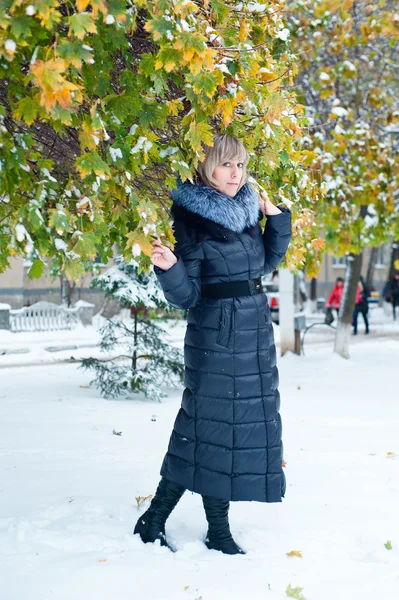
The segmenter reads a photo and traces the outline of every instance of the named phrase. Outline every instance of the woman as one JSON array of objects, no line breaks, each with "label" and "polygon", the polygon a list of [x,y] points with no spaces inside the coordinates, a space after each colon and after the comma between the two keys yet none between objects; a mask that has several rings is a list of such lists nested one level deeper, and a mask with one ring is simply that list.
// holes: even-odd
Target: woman
[{"label": "woman", "polygon": [[[165,536],[165,522],[186,489],[201,494],[208,524],[207,547],[229,554],[245,553],[233,540],[229,527],[228,516],[229,501],[254,500],[265,502],[280,502],[285,492],[285,478],[282,468],[283,448],[281,439],[282,429],[279,412],[278,373],[270,312],[260,279],[263,274],[272,273],[285,255],[291,235],[291,216],[289,210],[276,208],[265,196],[261,199],[246,182],[247,151],[241,142],[229,135],[215,135],[213,147],[206,147],[206,160],[198,166],[198,183],[181,183],[172,191],[175,243],[174,253],[158,240],[153,242],[152,260],[156,275],[170,304],[178,309],[189,309],[184,349],[185,373],[182,401],[161,469],[162,478],[149,508],[138,520],[135,529],[145,543],[160,540],[161,545],[168,545]],[[258,222],[264,214],[268,217],[263,235]]]},{"label": "woman", "polygon": [[353,315],[353,334],[357,336],[358,318],[359,313],[362,314],[365,326],[365,334],[369,334],[368,309],[368,301],[367,299],[370,294],[367,286],[362,276],[360,276],[360,280],[356,290],[355,307]]},{"label": "woman", "polygon": [[392,304],[393,312],[393,319],[396,320],[396,307],[399,307],[399,272],[395,272],[390,283],[388,287],[389,291],[388,297]]},{"label": "woman", "polygon": [[334,287],[328,300],[326,304],[326,309],[332,308],[339,312],[342,297],[344,288],[344,281],[342,277],[337,277]]}]

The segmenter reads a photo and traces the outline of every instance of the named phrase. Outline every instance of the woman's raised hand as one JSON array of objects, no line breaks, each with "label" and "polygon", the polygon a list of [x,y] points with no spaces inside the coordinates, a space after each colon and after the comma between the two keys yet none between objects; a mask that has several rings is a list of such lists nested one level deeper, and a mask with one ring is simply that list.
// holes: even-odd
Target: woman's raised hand
[{"label": "woman's raised hand", "polygon": [[163,245],[161,241],[158,239],[152,241],[153,251],[152,249],[151,259],[152,263],[163,270],[169,270],[173,265],[177,263],[177,258],[169,248]]},{"label": "woman's raised hand", "polygon": [[276,215],[281,213],[282,211],[271,202],[266,192],[261,191],[260,194],[261,199],[260,200],[260,208],[263,214],[267,216],[271,216]]}]

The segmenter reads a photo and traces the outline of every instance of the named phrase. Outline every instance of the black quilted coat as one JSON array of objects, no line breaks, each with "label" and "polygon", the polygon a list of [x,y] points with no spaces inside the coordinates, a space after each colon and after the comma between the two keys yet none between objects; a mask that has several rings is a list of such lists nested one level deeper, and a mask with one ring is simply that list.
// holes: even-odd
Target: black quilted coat
[{"label": "black quilted coat", "polygon": [[153,267],[169,304],[180,309],[189,309],[184,349],[185,375],[181,407],[176,418],[167,453],[162,464],[161,475],[191,491],[234,501],[280,502],[285,493],[285,477],[282,468],[283,451],[276,355],[271,317],[265,293],[231,298],[213,299],[201,297],[201,284],[253,279],[273,271],[284,257],[291,236],[291,214],[285,208],[281,214],[268,217],[263,234],[259,222],[262,216],[257,195],[247,183],[233,199],[206,186],[182,184],[172,194],[177,263],[167,271]]}]

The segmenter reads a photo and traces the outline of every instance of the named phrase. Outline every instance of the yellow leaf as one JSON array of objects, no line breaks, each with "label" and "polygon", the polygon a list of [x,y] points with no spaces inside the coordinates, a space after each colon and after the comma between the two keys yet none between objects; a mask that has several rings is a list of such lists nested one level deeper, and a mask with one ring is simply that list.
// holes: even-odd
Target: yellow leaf
[{"label": "yellow leaf", "polygon": [[234,97],[223,97],[218,100],[218,105],[219,111],[222,117],[223,123],[224,125],[228,125],[232,121],[234,113],[234,109],[237,104],[237,99]]},{"label": "yellow leaf", "polygon": [[164,68],[166,72],[171,72],[175,66],[176,63],[170,61],[164,64]]},{"label": "yellow leaf", "polygon": [[38,85],[45,90],[53,90],[60,86],[63,80],[62,73],[64,73],[67,67],[66,61],[60,58],[58,58],[45,61],[37,60],[36,63],[30,66],[30,71],[34,76]]},{"label": "yellow leaf", "polygon": [[194,55],[194,50],[192,49],[187,49],[183,54],[183,59],[187,62],[189,62],[192,58]]},{"label": "yellow leaf", "polygon": [[317,238],[311,241],[311,243],[312,249],[313,247],[316,251],[320,250],[324,250],[325,246],[325,240],[321,238]]},{"label": "yellow leaf", "polygon": [[151,257],[153,247],[152,246],[150,237],[145,236],[145,234],[136,230],[127,235],[126,249],[131,248],[134,253],[139,251],[143,253],[147,256]]},{"label": "yellow leaf", "polygon": [[188,590],[190,586],[188,585],[186,586],[184,586],[184,591]]},{"label": "yellow leaf", "polygon": [[76,6],[79,12],[81,12],[85,10],[89,4],[90,0],[76,0]]},{"label": "yellow leaf", "polygon": [[100,559],[96,562],[102,563],[100,562],[107,562],[108,559],[106,558],[104,559]]},{"label": "yellow leaf", "polygon": [[140,496],[136,497],[135,498],[138,508],[140,508],[140,507],[144,502],[152,499],[152,495],[151,494],[145,497]]},{"label": "yellow leaf", "polygon": [[385,454],[389,455],[393,455],[393,452],[389,451]]},{"label": "yellow leaf", "polygon": [[250,31],[250,25],[247,20],[241,19],[240,23],[239,36],[239,41],[244,43],[247,39]]},{"label": "yellow leaf", "polygon": [[294,550],[289,552],[288,552],[285,554],[289,557],[296,557],[303,558],[302,553],[302,552],[298,550]]},{"label": "yellow leaf", "polygon": [[80,388],[89,389],[90,386],[84,385],[81,385],[79,386]]}]

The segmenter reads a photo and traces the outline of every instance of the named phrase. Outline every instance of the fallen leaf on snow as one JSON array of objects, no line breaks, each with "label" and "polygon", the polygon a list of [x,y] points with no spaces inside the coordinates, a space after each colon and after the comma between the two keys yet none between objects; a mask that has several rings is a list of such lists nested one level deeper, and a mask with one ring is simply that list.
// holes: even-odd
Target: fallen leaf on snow
[{"label": "fallen leaf on snow", "polygon": [[297,600],[306,600],[304,596],[301,593],[303,589],[303,588],[300,587],[292,588],[290,584],[289,584],[286,590],[286,595],[289,597],[294,598]]},{"label": "fallen leaf on snow", "polygon": [[387,550],[392,550],[392,545],[391,541],[388,540],[384,545]]},{"label": "fallen leaf on snow", "polygon": [[153,496],[151,494],[145,497],[140,496],[136,497],[135,498],[137,505],[138,509],[139,508],[148,500],[151,500]]},{"label": "fallen leaf on snow", "polygon": [[295,550],[288,552],[285,554],[289,557],[297,557],[302,558],[302,552],[299,550]]}]

